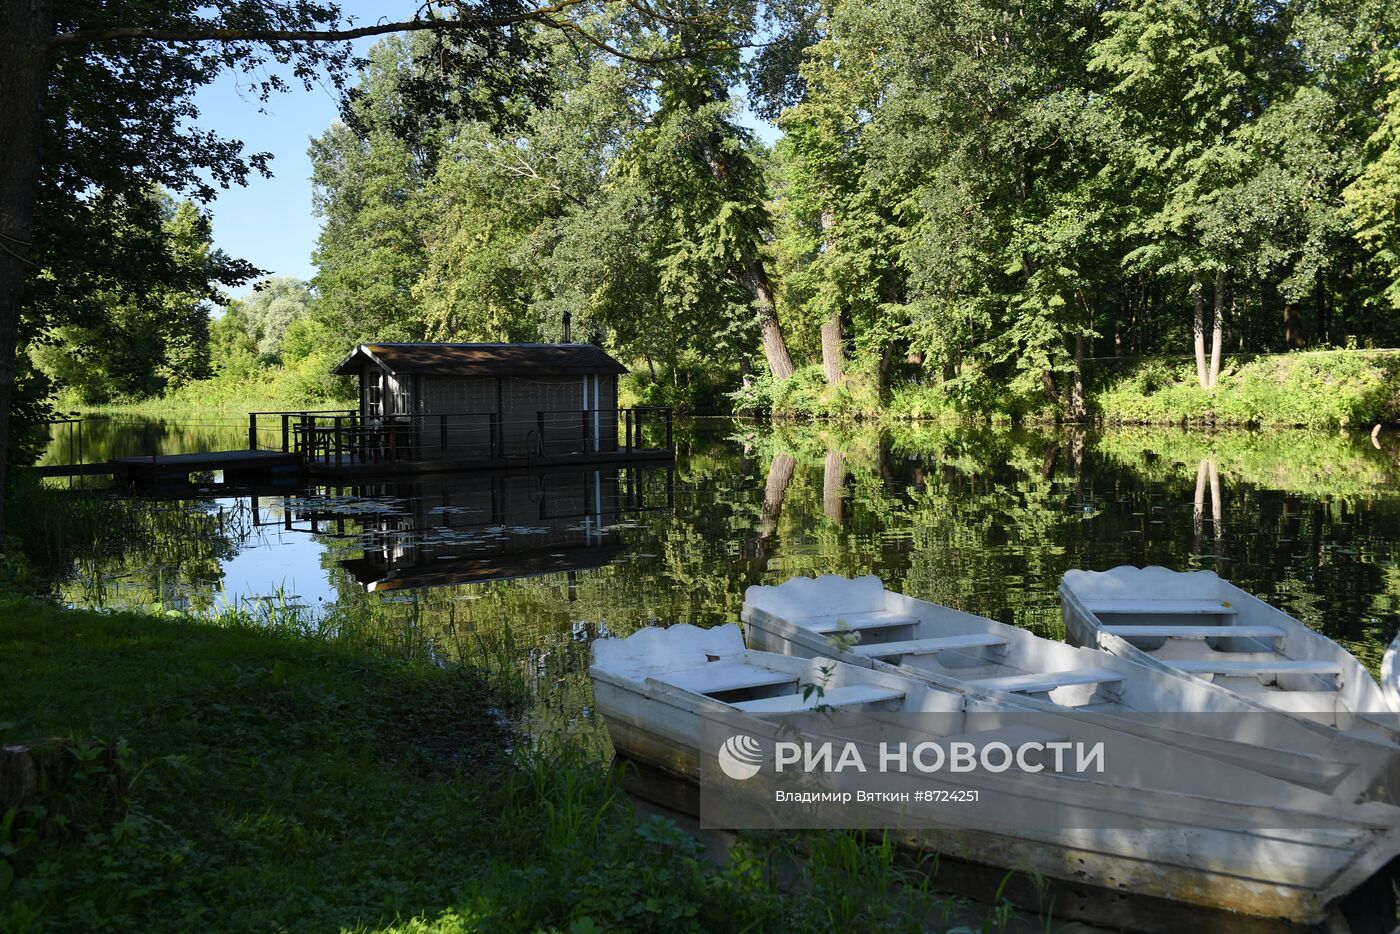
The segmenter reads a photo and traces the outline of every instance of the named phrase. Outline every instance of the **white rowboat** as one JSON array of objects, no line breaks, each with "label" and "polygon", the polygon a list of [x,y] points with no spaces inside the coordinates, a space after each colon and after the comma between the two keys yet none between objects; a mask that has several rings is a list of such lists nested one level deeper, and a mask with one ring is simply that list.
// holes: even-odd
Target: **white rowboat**
[{"label": "white rowboat", "polygon": [[1226,689],[1250,701],[1347,729],[1375,727],[1394,733],[1366,715],[1391,713],[1378,683],[1358,660],[1331,640],[1210,571],[1177,572],[1166,568],[1122,566],[1103,572],[1073,570],[1066,573],[1058,590],[1068,637],[1077,644],[1098,648],[1144,665],[1174,671]]},{"label": "white rowboat", "polygon": [[[1029,631],[887,590],[875,575],[854,579],[827,574],[816,578],[796,577],[778,586],[753,586],[746,591],[742,615],[750,648],[808,657],[833,656],[845,662],[902,675],[970,695],[982,702],[1045,711],[1068,710],[1099,715],[1116,729],[1161,740],[1349,800],[1372,799],[1393,800],[1400,791],[1400,746],[1348,736],[1311,721],[1261,713],[1260,707],[1209,684],[1105,652],[1040,638]],[[1161,713],[1192,713],[1193,717],[1153,717]]]},{"label": "white rowboat", "polygon": [[[946,811],[949,828],[918,828],[891,810],[889,827],[901,845],[990,866],[1027,871],[1080,888],[1095,887],[1120,903],[1130,896],[1307,925],[1327,923],[1335,930],[1348,931],[1341,906],[1350,892],[1368,892],[1400,851],[1400,811],[1382,803],[1346,804],[1312,791],[1240,771],[1239,780],[1218,780],[1235,768],[1178,750],[1171,774],[1145,776],[1147,787],[1129,788],[1082,776],[1037,775],[1039,792],[1028,803],[1060,799],[1107,813],[1155,813],[1153,804],[1171,808],[1190,801],[1194,824],[1168,821],[1138,831],[1029,828],[1019,834],[958,824],[957,808]],[[862,712],[873,719],[896,712],[956,713],[968,710],[968,696],[901,675],[820,659],[805,659],[746,649],[736,625],[703,630],[684,624],[665,629],[646,628],[625,639],[596,640],[590,672],[597,706],[618,752],[692,782],[699,781],[701,759],[718,751],[701,747],[707,718],[743,717],[762,736],[766,719],[823,706]],[[1276,808],[1281,800],[1295,817],[1281,830],[1240,827],[1236,817],[1251,808]],[[1005,775],[978,776],[985,795],[1026,795],[1025,784],[1004,783]],[[1194,765],[1216,777],[1193,789]],[[804,696],[803,685],[823,683],[824,696]],[[1118,737],[1114,743],[1153,745],[1136,737]]]}]

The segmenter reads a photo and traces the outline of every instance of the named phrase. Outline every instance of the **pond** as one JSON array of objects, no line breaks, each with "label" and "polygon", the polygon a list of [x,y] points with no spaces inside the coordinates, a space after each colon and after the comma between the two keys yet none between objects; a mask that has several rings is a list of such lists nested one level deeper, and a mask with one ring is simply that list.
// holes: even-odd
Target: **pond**
[{"label": "pond", "polygon": [[[350,611],[378,613],[428,634],[442,652],[461,651],[464,632],[511,652],[539,692],[536,715],[572,722],[588,708],[586,637],[600,628],[623,635],[650,623],[690,622],[704,627],[737,619],[745,587],[806,573],[879,574],[887,585],[912,595],[1062,638],[1056,587],[1065,570],[1131,563],[1216,571],[1339,641],[1375,671],[1400,617],[1400,451],[1359,434],[1145,430],[1023,430],[941,425],[801,426],[709,419],[678,425],[675,466],[438,475],[400,483],[195,495],[149,502],[146,518],[156,530],[142,547],[84,558],[60,587],[64,599],[77,606],[151,606],[200,610],[254,599],[311,615]],[[236,448],[247,442],[246,420],[178,421],[131,419],[87,423],[84,457]],[[57,433],[46,459],[71,460],[67,435]]]}]

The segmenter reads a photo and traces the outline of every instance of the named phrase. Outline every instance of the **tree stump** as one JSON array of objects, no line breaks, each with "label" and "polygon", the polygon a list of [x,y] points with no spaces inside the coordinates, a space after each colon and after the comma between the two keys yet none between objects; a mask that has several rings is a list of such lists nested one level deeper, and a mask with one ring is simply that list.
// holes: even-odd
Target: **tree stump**
[{"label": "tree stump", "polygon": [[60,836],[68,829],[94,821],[111,822],[122,819],[127,811],[127,776],[113,745],[97,742],[79,742],[63,737],[47,737],[24,743],[0,747],[0,815],[12,808],[22,809],[38,805],[42,809],[37,828],[41,837]]}]

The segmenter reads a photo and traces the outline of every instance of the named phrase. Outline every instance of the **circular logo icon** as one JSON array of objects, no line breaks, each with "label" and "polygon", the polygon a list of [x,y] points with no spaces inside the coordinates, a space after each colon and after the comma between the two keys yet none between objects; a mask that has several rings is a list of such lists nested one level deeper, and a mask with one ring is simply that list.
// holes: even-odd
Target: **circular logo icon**
[{"label": "circular logo icon", "polygon": [[722,744],[718,753],[718,762],[725,775],[732,779],[741,781],[754,777],[760,770],[763,756],[760,743],[752,737],[744,734],[740,734],[731,737]]}]

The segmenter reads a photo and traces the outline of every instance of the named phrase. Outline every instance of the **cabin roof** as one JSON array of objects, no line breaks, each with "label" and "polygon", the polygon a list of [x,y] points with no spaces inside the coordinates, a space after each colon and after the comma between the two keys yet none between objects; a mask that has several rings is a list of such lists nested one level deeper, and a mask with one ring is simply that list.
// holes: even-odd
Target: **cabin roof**
[{"label": "cabin roof", "polygon": [[627,368],[593,344],[493,343],[421,343],[377,342],[360,344],[332,369],[334,375],[352,375],[359,372],[365,361],[376,363],[395,375],[425,375],[457,377],[562,376],[627,373]]}]

